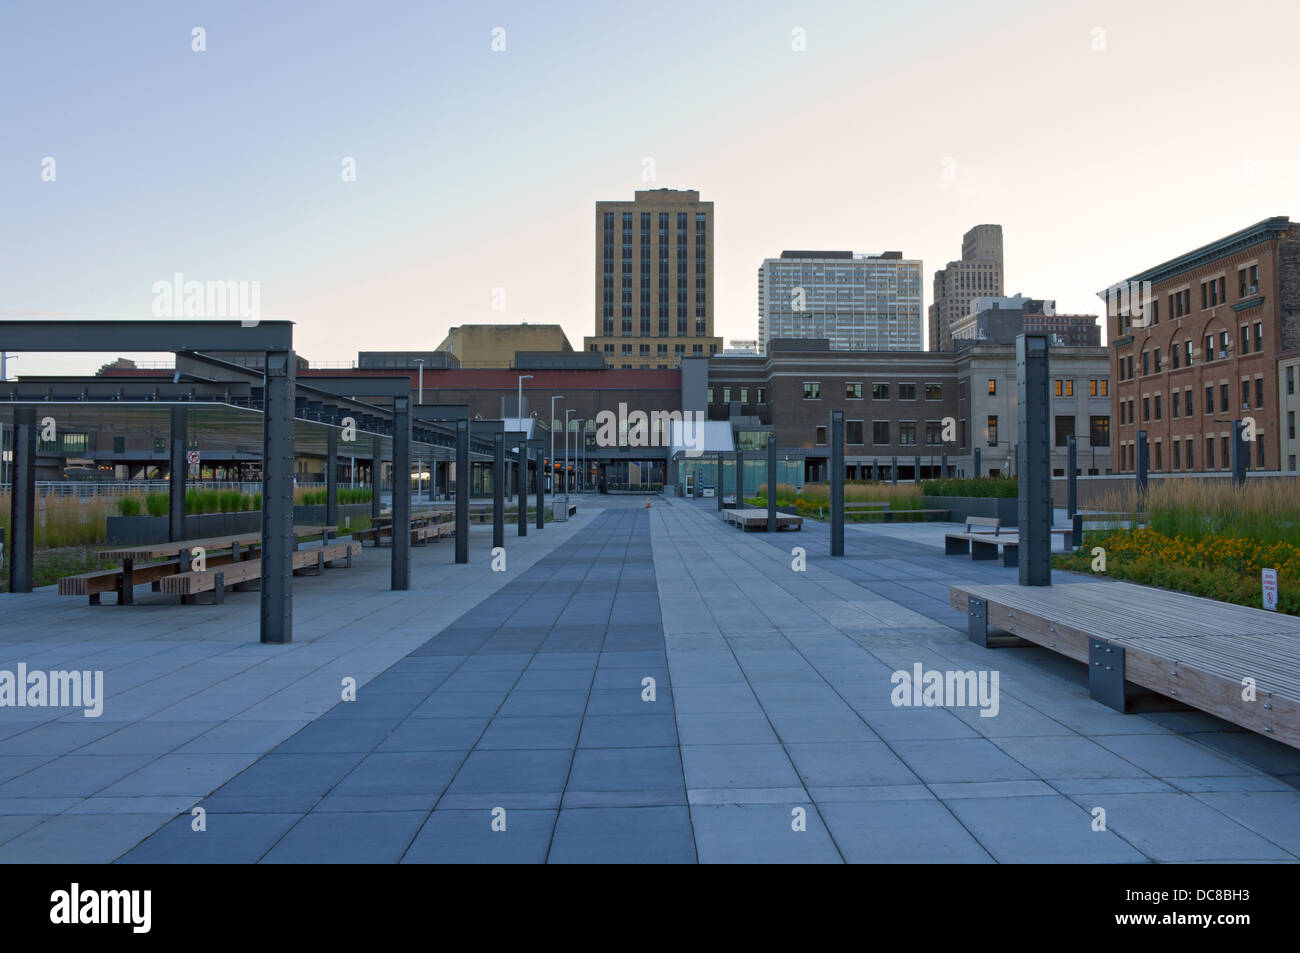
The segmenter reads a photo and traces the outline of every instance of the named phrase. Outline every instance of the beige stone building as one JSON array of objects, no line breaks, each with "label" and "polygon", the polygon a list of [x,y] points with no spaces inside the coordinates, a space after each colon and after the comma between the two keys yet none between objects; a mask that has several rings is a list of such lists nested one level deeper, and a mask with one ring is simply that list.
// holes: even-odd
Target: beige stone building
[{"label": "beige stone building", "polygon": [[560,325],[548,324],[524,324],[480,324],[451,327],[437,350],[453,354],[461,367],[481,367],[508,368],[512,366],[517,352],[573,352],[572,347]]},{"label": "beige stone building", "polygon": [[602,355],[608,367],[671,369],[684,357],[707,357],[721,350],[722,338],[714,336],[714,227],[713,202],[701,201],[696,190],[655,189],[635,192],[633,201],[601,201],[596,203],[595,242],[595,312],[594,335],[584,338],[584,350]]},{"label": "beige stone building", "polygon": [[978,297],[1004,296],[1004,268],[1002,226],[994,223],[974,226],[963,236],[962,258],[935,272],[933,283],[933,301],[929,309],[929,335],[928,346],[930,350],[953,350],[952,327],[969,314],[973,300]]}]

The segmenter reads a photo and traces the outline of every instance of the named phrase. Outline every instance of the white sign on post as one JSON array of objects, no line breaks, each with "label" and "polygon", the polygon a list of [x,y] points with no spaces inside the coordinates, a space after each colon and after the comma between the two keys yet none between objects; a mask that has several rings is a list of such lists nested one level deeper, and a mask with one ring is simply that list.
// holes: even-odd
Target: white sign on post
[{"label": "white sign on post", "polygon": [[1262,570],[1262,585],[1263,609],[1276,611],[1278,600],[1278,575],[1276,569],[1266,568]]},{"label": "white sign on post", "polygon": [[191,450],[187,452],[187,463],[190,465],[197,465],[200,461],[200,453],[196,450]]}]

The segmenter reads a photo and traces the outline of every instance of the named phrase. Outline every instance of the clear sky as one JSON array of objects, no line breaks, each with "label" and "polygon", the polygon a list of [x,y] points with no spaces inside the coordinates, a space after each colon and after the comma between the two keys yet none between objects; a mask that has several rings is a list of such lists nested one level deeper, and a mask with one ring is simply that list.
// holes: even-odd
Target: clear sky
[{"label": "clear sky", "polygon": [[[1219,2],[892,2],[494,2],[130,2],[6,0],[0,8],[0,317],[149,318],[157,280],[260,281],[262,317],[296,320],[296,349],[312,361],[350,361],[358,350],[435,348],[450,325],[481,322],[561,322],[576,346],[593,329],[594,203],[650,187],[693,188],[716,204],[716,332],[727,339],[756,337],[756,268],[786,247],[894,251],[923,260],[926,305],[934,270],[959,256],[961,233],[978,222],[1004,225],[1008,291],[1057,299],[1060,311],[1099,313],[1097,289],[1272,214],[1300,218],[1300,104],[1294,67],[1300,8],[1295,0]],[[97,357],[22,355],[10,374],[93,372]],[[342,181],[343,158],[356,160],[356,181]],[[206,52],[193,51],[193,27],[205,29]],[[55,159],[55,181],[42,181],[44,158]],[[504,28],[505,50],[492,50],[496,27]],[[496,288],[504,290],[505,311],[492,310]]]}]

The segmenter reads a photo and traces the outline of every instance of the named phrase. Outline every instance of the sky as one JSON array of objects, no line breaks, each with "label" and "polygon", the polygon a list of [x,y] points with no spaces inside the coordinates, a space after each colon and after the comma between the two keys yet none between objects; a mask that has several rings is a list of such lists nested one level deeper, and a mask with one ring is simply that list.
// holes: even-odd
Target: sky
[{"label": "sky", "polygon": [[[1100,314],[1099,289],[1271,215],[1300,216],[1300,119],[1293,67],[1300,3],[1288,2],[868,2],[530,2],[41,2],[6,0],[0,8],[0,318],[146,319],[153,315],[156,281],[258,281],[262,317],[295,320],[295,349],[314,363],[351,361],[359,350],[434,349],[451,326],[467,323],[560,323],[577,348],[594,327],[595,202],[647,188],[693,188],[715,203],[715,333],[729,340],[756,338],[757,267],[789,247],[892,251],[923,260],[926,306],[934,271],[960,255],[961,234],[977,223],[1004,225],[1007,292],[1056,299],[1059,312]],[[88,373],[115,355],[21,354],[9,374]]]}]

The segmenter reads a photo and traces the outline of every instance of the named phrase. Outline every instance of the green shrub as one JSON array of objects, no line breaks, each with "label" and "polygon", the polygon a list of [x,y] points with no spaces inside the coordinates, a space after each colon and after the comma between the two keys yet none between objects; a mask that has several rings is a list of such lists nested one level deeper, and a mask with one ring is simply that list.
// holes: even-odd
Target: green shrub
[{"label": "green shrub", "polygon": [[166,516],[169,512],[169,498],[168,494],[162,493],[148,493],[145,498],[145,506],[147,513],[151,516]]},{"label": "green shrub", "polygon": [[945,479],[920,481],[921,493],[928,496],[1015,498],[1018,494],[1018,482],[1016,478],[988,477],[976,477],[964,479]]},{"label": "green shrub", "polygon": [[118,498],[117,503],[117,507],[119,515],[124,516],[136,516],[140,514],[142,510],[142,504],[140,498],[133,496],[123,496]]}]

